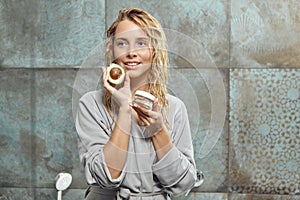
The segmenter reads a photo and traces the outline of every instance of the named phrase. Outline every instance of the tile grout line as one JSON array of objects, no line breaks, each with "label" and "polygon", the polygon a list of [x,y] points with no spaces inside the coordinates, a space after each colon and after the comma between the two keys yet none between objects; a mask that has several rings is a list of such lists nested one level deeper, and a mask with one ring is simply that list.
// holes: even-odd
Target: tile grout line
[{"label": "tile grout line", "polygon": [[230,91],[231,87],[230,82],[230,73],[232,68],[231,63],[231,0],[228,0],[227,9],[228,7],[228,23],[229,35],[228,42],[229,47],[228,49],[229,53],[228,64],[229,64],[228,69],[228,81],[227,79],[228,88],[227,92],[228,98],[227,96],[228,104],[228,109],[227,113],[228,125],[227,129],[228,133],[228,150],[227,154],[228,158],[227,165],[227,192],[227,199],[229,199],[231,181],[230,176],[230,144],[231,144],[230,140],[231,136],[230,127],[230,108],[231,110],[230,101]]}]

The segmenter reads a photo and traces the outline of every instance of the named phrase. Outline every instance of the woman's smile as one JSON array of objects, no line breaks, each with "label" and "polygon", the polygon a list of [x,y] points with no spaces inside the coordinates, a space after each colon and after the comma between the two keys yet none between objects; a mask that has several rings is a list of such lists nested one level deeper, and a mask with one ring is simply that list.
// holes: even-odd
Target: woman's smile
[{"label": "woman's smile", "polygon": [[128,62],[124,62],[124,67],[128,70],[133,70],[139,67],[141,63],[141,62],[134,61],[130,61]]}]

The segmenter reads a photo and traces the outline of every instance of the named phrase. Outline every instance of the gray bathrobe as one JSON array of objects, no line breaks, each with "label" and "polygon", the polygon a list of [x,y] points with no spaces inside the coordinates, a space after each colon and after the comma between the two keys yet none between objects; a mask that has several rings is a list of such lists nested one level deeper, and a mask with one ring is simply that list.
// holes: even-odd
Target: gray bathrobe
[{"label": "gray bathrobe", "polygon": [[157,160],[156,154],[150,138],[141,137],[146,127],[141,127],[137,124],[133,115],[132,116],[131,134],[126,163],[120,176],[116,179],[112,179],[108,170],[103,152],[104,145],[108,142],[115,124],[102,103],[102,91],[94,91],[86,94],[80,99],[79,108],[76,119],[76,127],[79,137],[79,151],[80,159],[84,167],[87,182],[90,186],[88,191],[93,191],[89,199],[163,199],[170,199],[170,196],[182,193],[192,188],[197,178],[193,150],[192,140],[186,107],[183,102],[170,94],[166,95],[169,103],[168,119],[169,125],[167,125],[170,136],[173,143],[173,147],[161,160]]}]

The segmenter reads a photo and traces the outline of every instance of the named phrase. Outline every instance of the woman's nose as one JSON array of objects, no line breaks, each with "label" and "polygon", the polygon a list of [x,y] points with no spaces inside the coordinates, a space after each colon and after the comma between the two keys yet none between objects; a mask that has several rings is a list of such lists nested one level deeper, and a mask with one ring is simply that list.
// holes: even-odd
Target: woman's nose
[{"label": "woman's nose", "polygon": [[135,46],[130,45],[126,54],[128,57],[133,57],[137,56],[137,50]]}]

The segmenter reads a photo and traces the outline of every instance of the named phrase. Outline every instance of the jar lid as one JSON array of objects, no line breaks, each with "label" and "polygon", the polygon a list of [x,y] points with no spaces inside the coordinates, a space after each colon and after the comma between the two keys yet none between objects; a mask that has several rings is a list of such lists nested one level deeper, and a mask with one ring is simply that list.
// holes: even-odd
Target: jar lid
[{"label": "jar lid", "polygon": [[155,100],[155,96],[154,96],[151,94],[145,91],[139,90],[137,90],[135,94],[135,95],[142,96],[153,101]]}]

